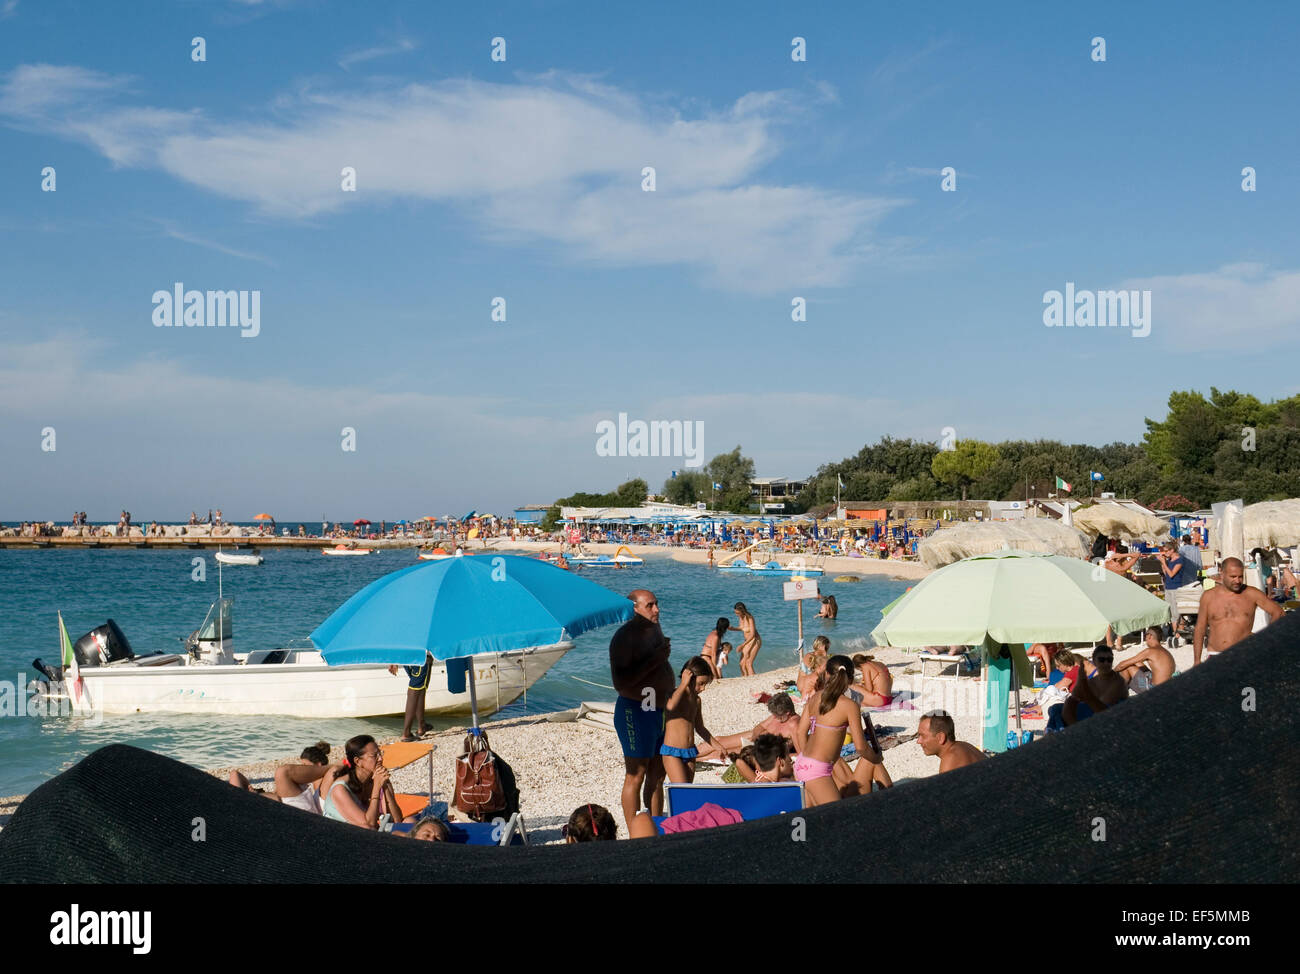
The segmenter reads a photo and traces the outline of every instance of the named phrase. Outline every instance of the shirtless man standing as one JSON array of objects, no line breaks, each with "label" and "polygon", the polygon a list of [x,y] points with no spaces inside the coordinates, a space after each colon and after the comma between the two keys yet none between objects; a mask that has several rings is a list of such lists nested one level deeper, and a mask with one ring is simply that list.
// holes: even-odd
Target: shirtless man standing
[{"label": "shirtless man standing", "polygon": [[1256,607],[1262,608],[1274,622],[1284,615],[1283,609],[1257,589],[1244,583],[1244,564],[1234,556],[1224,560],[1220,567],[1219,583],[1202,594],[1193,639],[1193,665],[1201,664],[1207,624],[1210,632],[1207,656],[1222,653],[1251,634]]},{"label": "shirtless man standing", "polygon": [[614,724],[625,758],[625,779],[621,796],[625,823],[634,821],[642,796],[652,815],[661,815],[663,804],[662,784],[665,772],[660,751],[664,741],[665,707],[676,686],[676,680],[669,664],[670,646],[659,625],[659,606],[652,592],[637,589],[628,596],[634,603],[635,615],[616,632],[610,644],[611,682],[620,695],[615,707]]},{"label": "shirtless man standing", "polygon": [[1091,678],[1078,680],[1074,690],[1063,706],[1061,717],[1066,726],[1077,723],[1128,698],[1128,686],[1124,679],[1113,670],[1114,652],[1110,647],[1101,646],[1094,651],[1092,659],[1096,672]]},{"label": "shirtless man standing", "polygon": [[944,773],[985,759],[986,755],[970,744],[956,740],[954,720],[947,712],[939,710],[924,715],[919,722],[917,740],[926,756],[940,756],[939,772]]},{"label": "shirtless man standing", "polygon": [[1168,681],[1174,673],[1175,663],[1173,656],[1161,643],[1159,627],[1149,627],[1145,633],[1145,644],[1142,651],[1115,665],[1115,670],[1135,692],[1140,692]]}]

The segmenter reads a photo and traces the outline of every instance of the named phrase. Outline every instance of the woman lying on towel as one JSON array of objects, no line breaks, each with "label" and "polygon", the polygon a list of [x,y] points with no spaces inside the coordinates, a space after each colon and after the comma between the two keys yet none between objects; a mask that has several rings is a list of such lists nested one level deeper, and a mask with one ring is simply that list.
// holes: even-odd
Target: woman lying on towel
[{"label": "woman lying on towel", "polygon": [[381,751],[372,736],[361,735],[348,740],[345,747],[345,756],[342,767],[331,769],[319,786],[323,796],[323,815],[328,818],[373,830],[378,829],[386,816],[394,823],[405,822],[397,802],[394,790],[389,780],[389,770],[383,767]]},{"label": "woman lying on towel", "polygon": [[[824,804],[856,794],[869,794],[873,780],[879,777],[885,785],[889,784],[881,755],[869,744],[863,728],[861,708],[847,694],[855,673],[852,660],[843,654],[831,656],[803,710],[798,731],[806,738],[801,755],[794,762],[795,778],[804,782],[807,801],[810,806]],[[851,779],[840,789],[833,776],[833,766],[839,760],[846,730],[861,757]]]}]

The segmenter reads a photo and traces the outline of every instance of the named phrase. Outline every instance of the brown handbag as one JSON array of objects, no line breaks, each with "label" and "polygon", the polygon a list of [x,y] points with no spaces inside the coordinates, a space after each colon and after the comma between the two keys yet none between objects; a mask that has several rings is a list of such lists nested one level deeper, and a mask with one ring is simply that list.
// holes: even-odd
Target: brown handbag
[{"label": "brown handbag", "polygon": [[507,802],[501,780],[498,774],[495,756],[490,749],[485,733],[479,733],[466,736],[463,753],[456,758],[454,806],[475,821],[482,821],[505,810]]}]

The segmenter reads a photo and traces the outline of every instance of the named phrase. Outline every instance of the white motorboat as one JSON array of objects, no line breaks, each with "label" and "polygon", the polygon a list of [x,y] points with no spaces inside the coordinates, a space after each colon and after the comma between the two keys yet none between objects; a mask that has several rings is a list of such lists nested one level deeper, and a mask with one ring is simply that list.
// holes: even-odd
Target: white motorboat
[{"label": "white motorboat", "polygon": [[[327,719],[400,715],[404,712],[408,679],[401,667],[394,675],[385,664],[329,666],[314,647],[259,650],[238,658],[233,650],[230,599],[221,598],[211,606],[203,625],[187,639],[185,652],[135,656],[123,633],[112,620],[81,637],[74,646],[81,686],[69,688],[63,668],[34,663],[41,677],[31,688],[74,713],[149,713],[160,712],[289,716]],[[514,701],[574,646],[570,641],[472,658],[479,713],[492,713]],[[426,713],[443,715],[470,714],[470,693],[449,693],[445,664],[434,661],[426,698]]]},{"label": "white motorboat", "polygon": [[604,555],[592,555],[584,553],[574,554],[565,556],[570,565],[586,567],[608,567],[619,568],[644,564],[644,559],[634,556],[626,546],[619,546],[614,556]]},{"label": "white motorboat", "polygon": [[372,554],[373,549],[351,548],[344,545],[339,545],[332,548],[321,549],[323,554],[329,556],[359,556]]},{"label": "white motorboat", "polygon": [[429,551],[420,551],[417,556],[418,560],[429,561],[436,561],[454,557],[454,554],[448,552],[441,548],[436,548]]},{"label": "white motorboat", "polygon": [[255,552],[248,554],[228,553],[218,550],[214,556],[215,560],[223,564],[230,565],[261,565],[264,561],[264,557]]}]

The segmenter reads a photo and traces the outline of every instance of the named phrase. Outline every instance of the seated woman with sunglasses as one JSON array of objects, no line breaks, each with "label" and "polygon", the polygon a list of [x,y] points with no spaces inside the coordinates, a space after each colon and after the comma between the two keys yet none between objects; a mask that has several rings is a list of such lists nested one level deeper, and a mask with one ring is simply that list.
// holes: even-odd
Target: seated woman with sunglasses
[{"label": "seated woman with sunglasses", "polygon": [[391,821],[399,823],[405,820],[400,811],[387,769],[383,767],[381,752],[373,737],[365,734],[347,740],[342,768],[332,768],[333,781],[327,776],[319,788],[324,796],[322,812],[324,817],[374,830],[379,828],[383,815],[391,815]]}]

